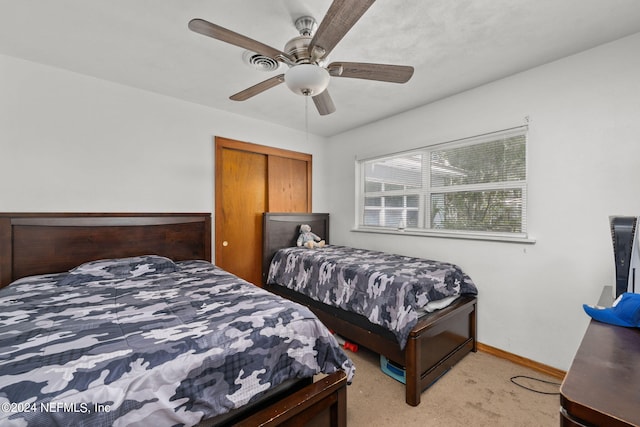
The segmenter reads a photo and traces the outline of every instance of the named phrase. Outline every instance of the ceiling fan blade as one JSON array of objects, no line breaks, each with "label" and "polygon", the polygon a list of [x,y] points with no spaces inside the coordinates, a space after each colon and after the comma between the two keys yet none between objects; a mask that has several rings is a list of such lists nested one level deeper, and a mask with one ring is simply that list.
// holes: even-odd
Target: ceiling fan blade
[{"label": "ceiling fan blade", "polygon": [[193,31],[233,45],[249,50],[262,55],[276,59],[284,58],[291,59],[286,53],[250,38],[217,25],[201,19],[192,19],[188,25],[189,29]]},{"label": "ceiling fan blade", "polygon": [[412,76],[414,72],[414,68],[410,66],[391,65],[383,64],[348,62],[333,62],[327,66],[330,75],[336,77],[344,77],[373,80],[397,83],[406,83]]},{"label": "ceiling fan blade", "polygon": [[284,74],[280,74],[257,84],[231,96],[230,99],[236,101],[243,101],[248,99],[267,90],[276,86],[284,82]]},{"label": "ceiling fan blade", "polygon": [[318,95],[312,97],[315,105],[320,115],[327,115],[332,113],[336,111],[336,109],[332,99],[329,94],[328,90],[326,89]]},{"label": "ceiling fan blade", "polygon": [[374,2],[376,0],[334,0],[323,19],[319,25],[309,46],[309,52],[312,57],[319,59],[327,56],[344,36],[355,24]]}]

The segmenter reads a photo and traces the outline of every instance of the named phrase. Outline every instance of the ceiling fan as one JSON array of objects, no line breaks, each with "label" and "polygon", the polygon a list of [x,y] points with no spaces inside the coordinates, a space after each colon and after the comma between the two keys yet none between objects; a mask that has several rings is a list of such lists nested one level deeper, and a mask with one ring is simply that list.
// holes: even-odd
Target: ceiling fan
[{"label": "ceiling fan", "polygon": [[306,96],[311,96],[318,111],[322,115],[332,114],[336,109],[327,89],[330,77],[345,77],[397,83],[405,83],[413,76],[414,67],[408,66],[354,62],[334,62],[324,65],[330,52],[376,0],[334,0],[320,24],[316,26],[316,22],[312,17],[304,16],[297,19],[295,24],[301,35],[288,41],[283,50],[276,49],[253,39],[202,19],[192,19],[187,26],[193,31],[254,52],[285,64],[290,67],[286,72],[270,78],[231,96],[231,100],[244,101],[284,82],[295,93]]}]

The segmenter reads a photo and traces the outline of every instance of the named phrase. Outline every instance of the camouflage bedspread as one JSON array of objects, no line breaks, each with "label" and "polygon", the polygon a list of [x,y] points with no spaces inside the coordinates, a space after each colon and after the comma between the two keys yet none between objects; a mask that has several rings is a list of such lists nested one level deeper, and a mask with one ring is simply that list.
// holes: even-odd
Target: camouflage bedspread
[{"label": "camouflage bedspread", "polygon": [[69,273],[37,276],[18,280],[0,292],[0,426],[58,426],[190,425],[241,406],[288,379],[345,370],[350,381],[354,370],[353,365],[327,330],[309,310],[250,284],[204,261],[173,262],[159,257],[136,257],[86,265]]},{"label": "camouflage bedspread", "polygon": [[365,316],[371,322],[392,331],[403,349],[409,333],[418,321],[418,310],[430,302],[440,300],[446,297],[463,294],[477,294],[476,285],[458,266],[448,263],[333,245],[315,249],[295,247],[280,249],[273,257],[268,275],[267,283],[285,286],[323,303]]}]

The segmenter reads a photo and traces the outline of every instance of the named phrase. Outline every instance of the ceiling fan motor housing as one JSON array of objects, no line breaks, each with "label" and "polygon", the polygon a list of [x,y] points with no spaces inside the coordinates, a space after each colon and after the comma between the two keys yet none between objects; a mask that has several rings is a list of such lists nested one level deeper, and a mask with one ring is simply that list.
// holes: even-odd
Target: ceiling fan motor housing
[{"label": "ceiling fan motor housing", "polygon": [[296,64],[307,63],[311,63],[310,58],[308,47],[312,39],[312,36],[298,36],[288,41],[285,46],[284,50],[293,60]]}]

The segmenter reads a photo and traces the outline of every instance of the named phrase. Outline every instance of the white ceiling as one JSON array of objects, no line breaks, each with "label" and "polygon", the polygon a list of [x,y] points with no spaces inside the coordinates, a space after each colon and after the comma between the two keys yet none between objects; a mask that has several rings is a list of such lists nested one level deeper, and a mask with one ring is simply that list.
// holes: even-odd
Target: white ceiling
[{"label": "white ceiling", "polygon": [[[229,96],[285,70],[284,64],[278,71],[265,73],[242,63],[243,49],[189,31],[186,24],[193,18],[202,18],[279,49],[298,34],[293,24],[294,19],[302,15],[310,15],[320,22],[330,4],[329,0],[0,0],[0,53],[56,67],[305,131],[305,97],[293,94],[283,84],[243,102],[230,101]],[[308,130],[313,134],[329,136],[411,109],[483,84],[640,31],[640,0],[378,0],[364,15],[331,53],[329,60],[410,65],[416,68],[413,78],[405,85],[344,78],[332,78],[329,89],[337,109],[336,113],[320,117],[309,99]]]}]

